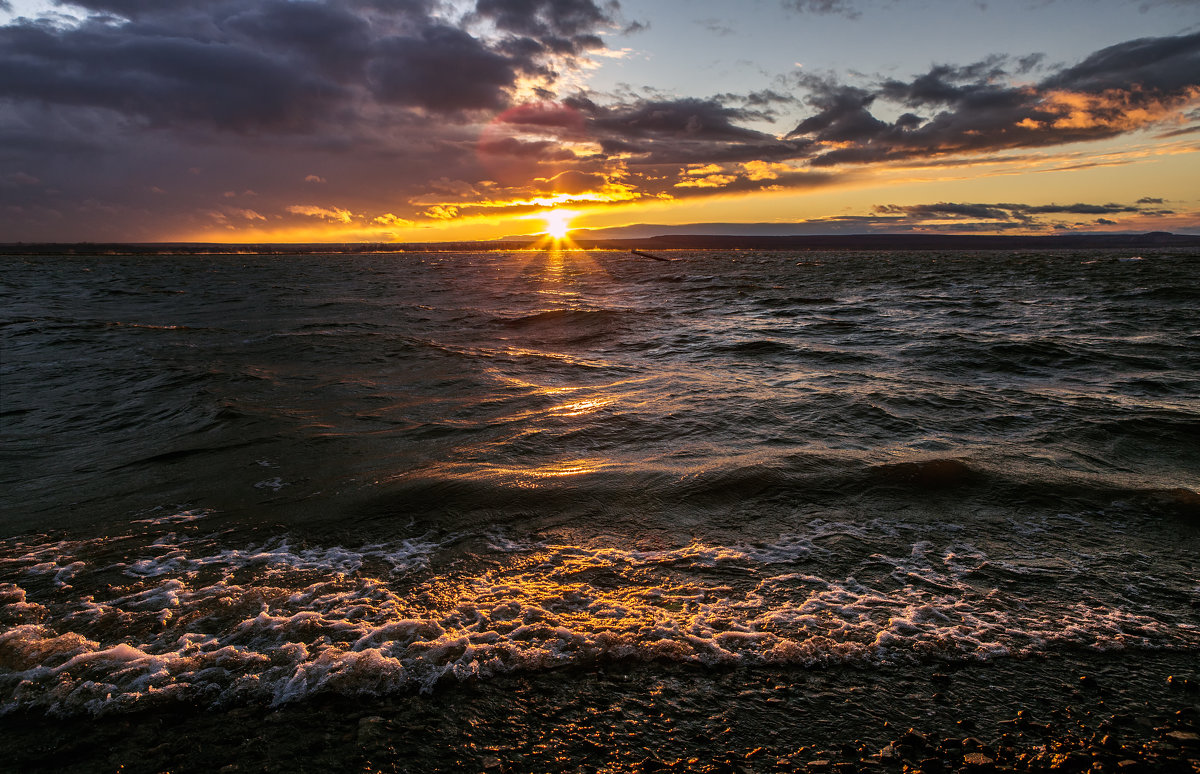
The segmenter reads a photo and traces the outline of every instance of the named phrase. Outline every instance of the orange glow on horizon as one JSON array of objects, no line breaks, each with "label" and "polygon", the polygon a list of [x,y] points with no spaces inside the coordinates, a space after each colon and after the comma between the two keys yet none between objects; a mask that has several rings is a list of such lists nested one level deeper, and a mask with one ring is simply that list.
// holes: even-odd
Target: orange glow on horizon
[{"label": "orange glow on horizon", "polygon": [[[1063,229],[1102,231],[1194,231],[1199,203],[1190,184],[1200,160],[1200,146],[1189,134],[1165,138],[1144,134],[1136,138],[1081,142],[1059,147],[1010,149],[985,156],[970,155],[902,159],[867,170],[851,166],[819,189],[781,187],[751,191],[710,187],[712,166],[690,168],[687,180],[704,182],[706,186],[674,189],[701,193],[615,198],[594,190],[518,199],[455,200],[452,217],[436,219],[367,201],[305,199],[303,204],[268,206],[264,201],[251,210],[227,206],[195,213],[191,227],[153,235],[146,241],[228,243],[424,243],[512,240],[536,250],[580,250],[572,237],[591,242],[597,230],[643,224],[796,223],[813,230],[837,230],[858,216],[867,223],[880,203],[902,206],[938,202],[1019,202],[1034,206],[1088,202],[1093,195],[1085,191],[1112,191],[1105,200],[1133,206],[1142,195],[1162,199],[1166,205],[1111,214],[1065,213],[1027,224],[961,220],[906,224],[935,227],[948,233],[1047,233]],[[770,180],[787,169],[763,164],[729,170],[748,179]],[[1030,175],[1037,175],[1037,195],[1029,193]],[[887,231],[887,222],[865,226]],[[431,200],[409,203],[429,208]]]}]

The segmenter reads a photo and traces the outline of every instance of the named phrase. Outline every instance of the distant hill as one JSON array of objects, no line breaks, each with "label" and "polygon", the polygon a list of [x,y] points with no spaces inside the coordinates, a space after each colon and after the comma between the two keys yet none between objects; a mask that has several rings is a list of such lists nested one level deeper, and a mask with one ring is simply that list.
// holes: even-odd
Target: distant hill
[{"label": "distant hill", "polygon": [[1151,232],[1140,234],[1084,233],[1040,236],[924,234],[911,233],[895,234],[774,235],[732,234],[727,235],[673,234],[641,238],[597,239],[585,237],[575,239],[583,247],[622,249],[728,249],[783,250],[855,250],[1032,249],[1200,247],[1200,235],[1180,235],[1167,232]]},{"label": "distant hill", "polygon": [[[1200,235],[1185,235],[1166,232],[1151,232],[1140,234],[1086,233],[1037,236],[924,234],[836,234],[814,235],[708,234],[669,234],[636,238],[597,238],[588,233],[574,236],[575,244],[584,249],[622,250],[720,249],[725,250],[959,250],[1200,248]],[[300,244],[140,243],[0,244],[0,255],[110,255],[125,254],[156,255],[241,254],[293,254],[518,250],[531,248],[540,238],[526,237],[491,241],[420,243],[310,243]]]}]

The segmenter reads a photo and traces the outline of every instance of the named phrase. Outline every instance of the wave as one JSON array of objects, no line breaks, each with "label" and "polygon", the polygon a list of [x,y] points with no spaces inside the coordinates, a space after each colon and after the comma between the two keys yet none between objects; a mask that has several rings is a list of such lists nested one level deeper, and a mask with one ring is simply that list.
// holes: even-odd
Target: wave
[{"label": "wave", "polygon": [[[971,542],[917,540],[902,551],[874,555],[871,575],[831,572],[829,541],[842,537],[903,539],[911,530],[898,522],[857,524],[816,519],[802,532],[767,541],[629,547],[606,541],[572,544],[487,533],[356,546],[296,546],[283,537],[236,549],[193,531],[206,514],[188,512],[145,520],[173,530],[112,560],[104,541],[5,540],[0,566],[15,581],[0,584],[0,712],[35,709],[61,715],[135,710],[176,699],[218,705],[251,701],[281,705],[325,693],[362,695],[435,690],[439,684],[612,660],[661,661],[702,665],[884,665],[929,660],[959,662],[1041,654],[1059,649],[1200,648],[1200,627],[1173,618],[1068,594],[1036,598],[1010,589],[1014,579],[1056,584],[1089,572],[1079,561],[993,558]],[[1134,571],[1126,582],[1154,585],[1154,575]],[[435,573],[444,556],[457,558],[454,572]]]},{"label": "wave", "polygon": [[571,325],[582,326],[609,325],[626,317],[631,313],[622,311],[603,309],[555,309],[513,318],[500,318],[497,322],[506,327],[520,329],[534,327]]}]

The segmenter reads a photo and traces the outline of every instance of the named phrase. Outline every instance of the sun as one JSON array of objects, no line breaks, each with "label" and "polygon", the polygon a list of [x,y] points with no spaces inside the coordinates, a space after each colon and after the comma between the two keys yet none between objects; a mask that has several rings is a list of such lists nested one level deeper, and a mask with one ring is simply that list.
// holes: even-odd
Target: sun
[{"label": "sun", "polygon": [[547,226],[545,233],[556,241],[560,241],[566,238],[570,230],[570,222],[576,213],[568,210],[556,209],[543,213],[542,217],[545,219]]}]

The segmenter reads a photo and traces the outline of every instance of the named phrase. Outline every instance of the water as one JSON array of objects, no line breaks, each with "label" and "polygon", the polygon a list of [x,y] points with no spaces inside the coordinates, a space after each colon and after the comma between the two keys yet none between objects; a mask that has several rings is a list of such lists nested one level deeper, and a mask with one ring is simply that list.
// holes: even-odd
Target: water
[{"label": "water", "polygon": [[[951,725],[962,710],[928,708],[929,674],[953,669],[963,702],[983,719],[1034,701],[1072,701],[1048,686],[1082,670],[1118,672],[1126,705],[1154,698],[1167,671],[1195,670],[1200,643],[1200,297],[1200,255],[1160,250],[1152,253],[675,253],[669,265],[612,253],[6,258],[1,275],[3,464],[0,477],[0,712],[25,724],[91,718],[87,734],[112,734],[124,717],[181,712],[210,744],[266,713],[329,729],[331,705],[352,724],[326,746],[343,757],[363,746],[361,721],[405,729],[416,770],[488,765],[493,755],[515,770],[569,769],[584,760],[636,761],[648,745],[685,757],[714,743],[745,751],[765,744],[745,720],[786,704],[767,741],[779,747],[881,736],[881,721]],[[513,713],[534,703],[549,717],[541,749]],[[412,730],[431,717],[460,736],[440,747]],[[645,713],[674,721],[619,732]],[[227,759],[215,753],[175,767],[202,769]],[[291,739],[294,767],[314,759]]]}]

